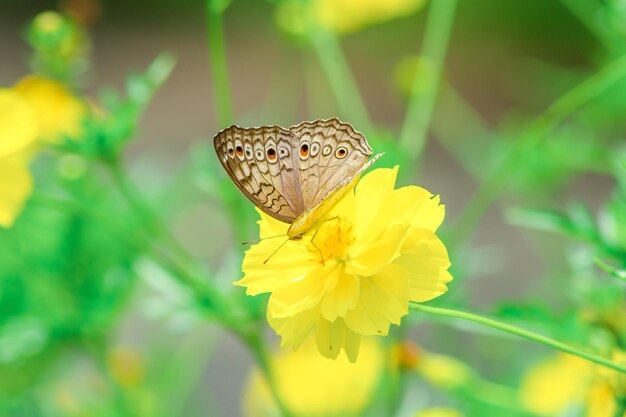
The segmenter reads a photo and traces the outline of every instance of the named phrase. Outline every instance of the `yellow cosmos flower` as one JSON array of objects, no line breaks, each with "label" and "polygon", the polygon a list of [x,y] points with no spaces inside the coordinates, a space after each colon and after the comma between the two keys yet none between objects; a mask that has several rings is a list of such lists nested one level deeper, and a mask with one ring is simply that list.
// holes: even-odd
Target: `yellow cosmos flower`
[{"label": "yellow cosmos flower", "polygon": [[589,362],[574,356],[563,354],[539,362],[533,366],[526,375],[522,383],[520,394],[521,403],[529,410],[542,415],[555,415],[571,406],[578,406],[583,402],[593,375],[593,366]]},{"label": "yellow cosmos flower", "polygon": [[458,411],[454,409],[443,407],[438,407],[436,408],[430,408],[419,412],[413,417],[463,417],[463,415]]},{"label": "yellow cosmos flower", "polygon": [[62,84],[56,81],[34,76],[27,76],[21,80],[14,86],[14,90],[20,94],[34,109],[38,117],[40,129],[40,140],[51,144],[58,143],[63,136],[75,137],[80,134],[82,119],[86,113],[86,105],[75,96]]},{"label": "yellow cosmos flower", "polygon": [[391,324],[399,325],[402,317],[408,313],[409,301],[423,302],[434,298],[447,291],[446,283],[452,279],[447,270],[450,265],[446,248],[434,233],[444,219],[444,207],[438,203],[440,198],[415,185],[394,190],[397,168],[391,169],[377,169],[364,176],[356,188],[356,192],[348,194],[333,208],[317,229],[308,233],[300,240],[285,241],[279,238],[268,238],[286,234],[289,225],[276,220],[260,212],[260,235],[263,240],[247,251],[242,268],[245,276],[234,284],[247,287],[247,294],[271,293],[267,310],[268,323],[282,338],[282,346],[299,347],[309,334],[314,332],[319,350],[325,357],[336,358],[342,348],[352,362],[357,358],[361,336],[386,335]]},{"label": "yellow cosmos flower", "polygon": [[16,93],[8,89],[0,89],[0,226],[5,227],[12,226],[25,201],[32,191],[33,181],[28,169],[29,157],[28,149],[36,139],[39,132],[37,119],[34,111],[25,100]]},{"label": "yellow cosmos flower", "polygon": [[76,98],[61,84],[55,81],[43,79],[35,76],[29,76],[22,79],[13,89],[0,89],[0,227],[11,227],[33,189],[33,180],[28,168],[37,139],[54,143],[63,135],[74,135],[80,132],[80,123],[86,109],[80,100]]},{"label": "yellow cosmos flower", "polygon": [[[626,396],[626,380],[621,373],[596,366],[585,360],[569,355],[562,354],[555,357],[547,359],[535,365],[524,378],[521,389],[521,402],[528,409],[540,415],[549,416],[559,415],[570,409],[585,409],[585,417],[615,417],[617,402],[616,396]],[[626,359],[626,352],[616,352],[613,356],[613,360],[619,363]]]},{"label": "yellow cosmos flower", "polygon": [[306,32],[309,20],[331,32],[342,33],[355,32],[365,27],[399,17],[411,15],[425,4],[425,0],[312,0],[306,4],[296,1],[285,1],[280,3],[276,12],[277,21],[280,27],[289,33],[300,34]]},{"label": "yellow cosmos flower", "polygon": [[[344,358],[333,361],[320,356],[314,343],[306,342],[298,352],[282,351],[272,358],[271,364],[274,374],[275,389],[285,407],[294,415],[303,416],[329,416],[346,417],[360,415],[370,401],[384,370],[385,360],[385,351],[379,342],[371,337],[363,340],[359,360],[355,363],[350,363]],[[267,417],[280,415],[265,380],[258,372],[254,370],[249,380],[244,399],[244,415],[248,417]]]},{"label": "yellow cosmos flower", "polygon": [[316,19],[322,26],[330,30],[343,33],[356,31],[366,26],[386,21],[398,17],[409,15],[423,6],[426,0],[317,0],[313,2],[313,12]]}]

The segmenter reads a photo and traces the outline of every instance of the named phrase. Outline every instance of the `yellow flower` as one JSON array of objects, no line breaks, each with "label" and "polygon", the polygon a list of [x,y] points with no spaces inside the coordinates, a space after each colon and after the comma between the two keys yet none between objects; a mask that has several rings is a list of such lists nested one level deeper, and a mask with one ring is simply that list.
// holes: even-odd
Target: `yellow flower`
[{"label": "yellow flower", "polygon": [[446,389],[452,389],[470,384],[472,379],[472,371],[466,364],[451,356],[435,354],[427,352],[422,352],[416,364],[415,368],[419,374],[432,384]]},{"label": "yellow flower", "polygon": [[463,417],[463,415],[458,411],[450,408],[440,407],[435,408],[430,408],[419,412],[413,417]]},{"label": "yellow flower", "polygon": [[109,371],[111,375],[119,385],[127,389],[138,385],[142,380],[145,372],[143,359],[138,351],[127,347],[118,347],[111,350],[107,359]]},{"label": "yellow flower", "polygon": [[447,270],[450,265],[446,248],[434,233],[444,218],[444,207],[439,204],[439,198],[416,186],[409,186],[394,190],[397,168],[391,169],[377,169],[364,176],[356,188],[356,192],[347,195],[333,208],[317,229],[308,233],[300,240],[285,240],[270,237],[285,235],[289,225],[278,221],[260,212],[260,235],[263,240],[247,251],[242,267],[245,277],[234,284],[247,287],[247,294],[271,293],[267,310],[268,323],[282,338],[282,346],[299,347],[309,334],[314,333],[320,351],[325,357],[336,358],[342,348],[352,362],[357,358],[361,336],[387,335],[390,324],[399,325],[402,317],[408,313],[409,301],[423,302],[444,294],[451,277]]},{"label": "yellow flower", "polygon": [[[615,417],[617,396],[623,397],[626,393],[624,377],[620,372],[596,366],[587,361],[574,356],[561,354],[555,357],[549,358],[533,366],[523,380],[521,390],[521,402],[527,409],[541,415],[550,416],[558,415],[571,408],[576,409],[582,408],[586,410],[585,417]],[[613,360],[617,362],[623,362],[626,357],[626,353],[618,351],[613,356]]]},{"label": "yellow flower", "polygon": [[409,15],[423,6],[426,0],[318,0],[313,2],[313,12],[316,19],[323,27],[336,32],[352,32],[360,29],[366,26],[386,21],[398,17]]},{"label": "yellow flower", "polygon": [[14,86],[14,90],[27,100],[34,109],[38,116],[40,128],[40,139],[47,143],[57,143],[65,136],[74,137],[80,134],[82,119],[86,113],[86,107],[84,103],[73,95],[64,85],[56,81],[30,75],[22,79]]},{"label": "yellow flower", "polygon": [[583,402],[593,375],[593,366],[589,362],[574,356],[563,354],[552,357],[535,364],[525,376],[520,391],[520,401],[527,409],[541,415],[555,415],[573,406],[578,406]]},{"label": "yellow flower", "polygon": [[306,4],[296,1],[281,2],[277,10],[277,21],[282,28],[291,33],[299,34],[307,29],[307,18],[316,24],[328,30],[339,33],[345,33],[357,31],[367,26],[379,23],[399,17],[411,15],[425,4],[425,0],[313,0]]},{"label": "yellow flower", "polygon": [[[333,361],[319,355],[313,342],[306,342],[298,352],[282,351],[273,357],[271,361],[276,391],[285,407],[292,413],[299,416],[331,416],[344,417],[360,415],[370,401],[384,370],[385,354],[383,347],[373,338],[363,339],[359,360],[355,363],[350,363],[344,358]],[[258,371],[254,371],[249,380],[244,399],[244,415],[248,417],[267,417],[280,415],[265,380]]]},{"label": "yellow flower", "polygon": [[24,99],[14,92],[8,89],[0,89],[0,226],[5,227],[12,226],[25,201],[32,191],[33,181],[28,169],[29,157],[28,149],[38,136],[38,121],[35,113],[29,104]]},{"label": "yellow flower", "polygon": [[28,168],[37,139],[55,143],[62,135],[76,135],[80,130],[80,125],[85,109],[81,101],[71,95],[63,85],[55,81],[43,79],[35,76],[29,76],[22,79],[13,89],[0,89],[0,227],[11,227],[33,189],[33,180]]}]

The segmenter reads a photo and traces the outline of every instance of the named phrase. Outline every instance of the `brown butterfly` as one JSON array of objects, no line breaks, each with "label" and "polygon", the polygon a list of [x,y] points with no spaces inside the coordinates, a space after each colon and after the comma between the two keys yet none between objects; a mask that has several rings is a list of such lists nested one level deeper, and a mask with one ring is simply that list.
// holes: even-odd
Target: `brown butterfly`
[{"label": "brown butterfly", "polygon": [[373,152],[364,136],[350,125],[334,118],[324,120],[307,121],[288,128],[277,126],[264,126],[253,128],[230,127],[218,132],[214,139],[215,150],[224,168],[233,182],[246,197],[267,214],[283,222],[292,223],[286,235],[291,239],[299,239],[316,225],[340,199],[353,188],[362,172],[375,162],[382,154],[369,159]]}]

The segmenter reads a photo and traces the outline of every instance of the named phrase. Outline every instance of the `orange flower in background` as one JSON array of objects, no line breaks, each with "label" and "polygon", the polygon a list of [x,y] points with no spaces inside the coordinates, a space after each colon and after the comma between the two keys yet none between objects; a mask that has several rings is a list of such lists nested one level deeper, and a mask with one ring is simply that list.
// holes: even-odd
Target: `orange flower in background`
[{"label": "orange flower in background", "polygon": [[236,285],[245,286],[249,295],[271,293],[267,310],[267,318],[270,325],[282,338],[282,346],[290,346],[297,349],[310,334],[314,334],[319,351],[326,357],[335,358],[343,348],[349,359],[354,362],[358,355],[361,336],[386,335],[391,324],[399,325],[403,316],[408,314],[409,301],[422,302],[435,298],[447,291],[446,283],[452,279],[447,270],[450,265],[446,248],[435,234],[444,217],[444,207],[438,203],[440,198],[419,187],[413,186],[394,189],[398,167],[391,169],[377,169],[364,176],[356,188],[356,192],[350,193],[334,207],[316,230],[309,232],[302,240],[267,239],[286,233],[289,226],[260,212],[260,235],[263,240],[247,251],[242,268],[245,275]]}]

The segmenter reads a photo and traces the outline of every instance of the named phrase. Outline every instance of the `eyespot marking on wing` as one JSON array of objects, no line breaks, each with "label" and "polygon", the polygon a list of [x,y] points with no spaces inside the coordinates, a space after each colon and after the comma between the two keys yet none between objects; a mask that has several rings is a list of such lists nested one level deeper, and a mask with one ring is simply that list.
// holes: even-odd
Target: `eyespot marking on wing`
[{"label": "eyespot marking on wing", "polygon": [[348,155],[348,151],[346,147],[345,146],[341,146],[337,148],[335,152],[335,156],[339,159],[343,159],[344,158]]},{"label": "eyespot marking on wing", "polygon": [[311,145],[310,153],[311,157],[316,157],[320,150],[320,144],[317,142],[313,142]]},{"label": "eyespot marking on wing", "polygon": [[303,141],[300,145],[300,159],[304,160],[308,159],[310,150],[309,144],[307,141]]}]

